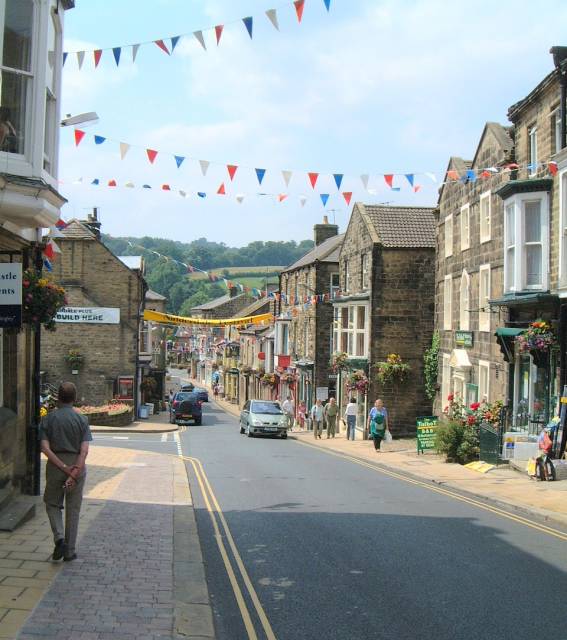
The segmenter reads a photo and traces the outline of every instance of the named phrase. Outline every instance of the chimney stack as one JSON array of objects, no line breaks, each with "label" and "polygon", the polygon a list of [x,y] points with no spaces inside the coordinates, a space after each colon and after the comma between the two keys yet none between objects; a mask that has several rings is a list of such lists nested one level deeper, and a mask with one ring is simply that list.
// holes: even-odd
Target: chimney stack
[{"label": "chimney stack", "polygon": [[87,221],[83,222],[94,234],[99,241],[101,237],[101,223],[98,219],[98,208],[94,206],[93,213],[87,215]]},{"label": "chimney stack", "polygon": [[338,225],[333,224],[329,224],[327,214],[323,218],[323,223],[314,225],[314,240],[315,246],[319,245],[330,238],[338,235]]}]

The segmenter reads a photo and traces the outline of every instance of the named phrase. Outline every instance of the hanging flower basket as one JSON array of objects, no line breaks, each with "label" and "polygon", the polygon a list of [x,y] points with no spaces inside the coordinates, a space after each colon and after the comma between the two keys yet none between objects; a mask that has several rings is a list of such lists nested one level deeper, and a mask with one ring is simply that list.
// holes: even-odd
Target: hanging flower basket
[{"label": "hanging flower basket", "polygon": [[271,373],[265,373],[260,379],[261,384],[265,386],[274,387],[277,385],[277,380],[275,374]]},{"label": "hanging flower basket", "polygon": [[330,365],[333,373],[337,373],[341,370],[345,369],[347,365],[348,354],[344,352],[336,352],[332,354]]},{"label": "hanging flower basket", "polygon": [[528,352],[534,354],[543,354],[548,352],[556,343],[556,337],[551,326],[548,322],[542,320],[538,320],[531,323],[528,328],[516,337],[516,342],[518,345],[520,352],[524,353]]},{"label": "hanging flower basket", "polygon": [[350,374],[347,379],[346,385],[348,392],[356,391],[361,393],[365,395],[368,393],[369,381],[364,371],[360,370],[356,370]]},{"label": "hanging flower basket", "polygon": [[298,377],[295,373],[285,372],[280,375],[280,381],[289,385],[289,384],[293,384],[298,381]]},{"label": "hanging flower basket", "polygon": [[48,331],[54,331],[56,327],[54,319],[59,309],[66,305],[67,302],[64,289],[50,282],[45,278],[39,276],[35,270],[29,269],[24,271],[22,283],[23,289],[23,320],[27,323],[41,323]]},{"label": "hanging flower basket", "polygon": [[387,356],[387,361],[378,362],[374,366],[377,372],[376,377],[377,381],[382,384],[389,383],[403,383],[411,370],[410,366],[406,362],[404,364],[400,355],[392,353]]},{"label": "hanging flower basket", "polygon": [[242,375],[247,376],[251,375],[253,372],[253,370],[251,366],[245,365],[243,366],[241,366],[240,371]]},{"label": "hanging flower basket", "polygon": [[83,364],[84,356],[78,350],[72,349],[64,356],[67,363],[68,363],[72,370],[76,370]]}]

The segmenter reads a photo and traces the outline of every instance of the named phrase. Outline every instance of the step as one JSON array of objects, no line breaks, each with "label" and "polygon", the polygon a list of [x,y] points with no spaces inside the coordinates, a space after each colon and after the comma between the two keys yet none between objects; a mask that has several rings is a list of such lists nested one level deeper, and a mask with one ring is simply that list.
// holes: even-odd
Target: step
[{"label": "step", "polygon": [[13,531],[18,527],[30,519],[34,517],[36,508],[36,500],[30,497],[21,496],[10,500],[4,505],[0,511],[0,531]]}]

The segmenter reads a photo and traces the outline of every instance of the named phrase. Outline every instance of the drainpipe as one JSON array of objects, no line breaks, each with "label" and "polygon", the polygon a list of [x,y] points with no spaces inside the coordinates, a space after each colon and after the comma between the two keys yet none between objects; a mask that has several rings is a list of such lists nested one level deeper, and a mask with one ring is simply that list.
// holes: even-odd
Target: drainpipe
[{"label": "drainpipe", "polygon": [[[31,471],[31,495],[40,495],[41,467],[41,454],[39,438],[40,413],[41,405],[40,397],[41,375],[41,324],[39,321],[34,323],[34,365],[32,387],[32,407],[33,413],[32,422],[28,431],[28,459],[30,463]],[[43,265],[42,251],[39,245],[35,248],[34,266],[39,276],[41,276]]]},{"label": "drainpipe", "polygon": [[560,107],[560,146],[563,150],[567,145],[567,115],[566,111],[567,91],[567,47],[563,46],[554,46],[549,50],[553,57],[554,64],[558,72],[559,76],[561,90]]}]

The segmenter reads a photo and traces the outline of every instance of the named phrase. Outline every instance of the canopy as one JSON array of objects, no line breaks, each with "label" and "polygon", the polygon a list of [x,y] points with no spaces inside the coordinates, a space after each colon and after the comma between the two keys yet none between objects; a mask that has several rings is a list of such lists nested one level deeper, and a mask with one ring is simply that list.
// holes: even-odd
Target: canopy
[{"label": "canopy", "polygon": [[174,325],[195,325],[218,326],[246,325],[268,323],[273,320],[273,315],[269,313],[252,316],[221,319],[209,319],[185,317],[167,314],[149,310],[144,310],[144,320],[163,324]]},{"label": "canopy", "polygon": [[501,351],[506,362],[512,362],[514,351],[514,341],[517,336],[526,331],[527,327],[500,327],[496,329],[495,335],[500,346]]},{"label": "canopy", "polygon": [[453,349],[450,359],[449,363],[451,367],[456,368],[469,368],[472,366],[467,352],[465,349]]}]

